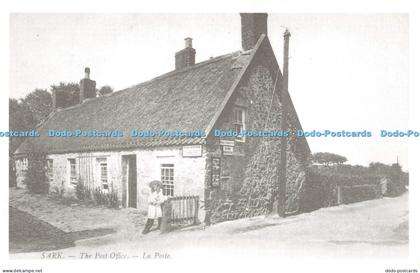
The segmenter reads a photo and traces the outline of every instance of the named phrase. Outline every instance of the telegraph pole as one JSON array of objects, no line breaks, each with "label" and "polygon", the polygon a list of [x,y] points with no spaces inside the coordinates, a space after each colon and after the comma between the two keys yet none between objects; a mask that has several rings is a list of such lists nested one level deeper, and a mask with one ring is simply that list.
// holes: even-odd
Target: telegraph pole
[{"label": "telegraph pole", "polygon": [[[288,89],[288,73],[289,51],[289,40],[291,35],[288,29],[284,33],[283,72],[283,76],[281,92],[280,98],[281,104],[281,129],[283,133],[288,130],[287,121],[287,104],[286,100]],[[280,171],[278,190],[278,213],[280,217],[286,217],[286,192],[287,178],[286,174],[287,170],[287,152],[286,154],[288,137],[281,137]]]}]

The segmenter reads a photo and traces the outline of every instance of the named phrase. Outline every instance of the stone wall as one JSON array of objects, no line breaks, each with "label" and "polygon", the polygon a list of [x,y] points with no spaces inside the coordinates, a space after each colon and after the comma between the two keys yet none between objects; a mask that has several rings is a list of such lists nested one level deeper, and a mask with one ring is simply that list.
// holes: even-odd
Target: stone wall
[{"label": "stone wall", "polygon": [[[235,141],[234,151],[233,155],[223,155],[222,149],[219,138],[210,136],[208,142],[206,186],[206,222],[210,224],[222,221],[271,213],[276,210],[280,161],[280,137],[252,137],[246,138],[245,142]],[[281,104],[277,92],[274,92],[274,84],[273,73],[263,65],[256,65],[251,71],[247,80],[241,85],[233,100],[221,117],[220,122],[216,125],[217,129],[226,130],[233,129],[233,109],[238,106],[246,109],[246,130],[261,131],[281,131]],[[305,163],[302,156],[297,154],[301,150],[305,152],[305,148],[297,148],[302,142],[292,136],[288,138],[287,149],[287,177],[286,208],[288,212],[295,212],[299,210],[301,190],[306,178],[305,171]],[[221,161],[221,174],[220,185],[216,187],[211,184],[211,157],[219,157]],[[297,121],[290,113],[288,119],[288,129],[293,130]],[[225,138],[231,140],[234,138]]]}]

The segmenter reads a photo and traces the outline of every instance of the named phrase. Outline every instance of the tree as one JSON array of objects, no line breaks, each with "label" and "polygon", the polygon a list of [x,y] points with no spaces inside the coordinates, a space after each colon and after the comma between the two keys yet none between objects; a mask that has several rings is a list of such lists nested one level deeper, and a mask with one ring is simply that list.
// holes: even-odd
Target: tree
[{"label": "tree", "polygon": [[[51,94],[46,90],[40,89],[36,89],[28,94],[25,98],[17,100],[18,99],[9,99],[9,131],[29,131],[34,129],[48,117],[52,110],[52,99]],[[9,154],[12,155],[17,148],[24,139],[25,138],[18,137],[14,138],[10,138],[9,145]]]},{"label": "tree", "polygon": [[59,105],[58,106],[62,108],[65,108],[78,104],[79,102],[80,87],[78,83],[71,82],[69,83],[60,82],[58,85],[52,85],[51,88],[51,93],[56,92],[56,96],[60,98],[58,101]]},{"label": "tree", "polygon": [[106,85],[104,86],[103,86],[99,89],[97,93],[98,93],[98,96],[103,96],[111,93],[115,90],[113,88],[107,85]]},{"label": "tree", "polygon": [[[27,104],[20,100],[13,99],[9,99],[9,131],[27,131],[32,129],[36,126],[37,122],[33,116]],[[16,136],[15,138],[9,138],[9,153],[11,156],[23,140],[24,139]]]},{"label": "tree", "polygon": [[391,172],[391,168],[390,166],[380,162],[371,162],[369,165],[369,170],[374,173],[377,174],[385,174],[389,175]]},{"label": "tree", "polygon": [[343,156],[336,154],[325,152],[318,152],[320,153],[315,153],[313,156],[313,161],[316,163],[321,164],[325,166],[336,165],[341,165],[346,162],[347,162],[347,158]]},{"label": "tree", "polygon": [[47,90],[43,89],[36,89],[30,93],[23,99],[23,103],[25,104],[32,115],[34,120],[39,124],[46,120],[52,110],[52,96]]},{"label": "tree", "polygon": [[374,174],[380,177],[384,177],[388,179],[386,196],[398,196],[405,192],[405,186],[408,185],[408,173],[403,172],[400,164],[396,163],[389,165],[383,163],[377,162],[373,162],[369,164],[369,170]]},{"label": "tree", "polygon": [[28,161],[28,168],[26,172],[25,177],[23,182],[26,184],[27,188],[30,192],[40,194],[47,193],[49,189],[49,185],[48,178],[46,172],[46,158],[44,154],[39,153],[35,152],[32,152],[27,155]]},{"label": "tree", "polygon": [[[22,101],[24,100],[9,99],[9,131],[27,131],[35,127],[37,122],[34,118],[27,104]],[[9,186],[16,186],[16,181],[14,160],[13,155],[18,146],[23,142],[24,138],[18,137],[10,137],[9,140]]]}]

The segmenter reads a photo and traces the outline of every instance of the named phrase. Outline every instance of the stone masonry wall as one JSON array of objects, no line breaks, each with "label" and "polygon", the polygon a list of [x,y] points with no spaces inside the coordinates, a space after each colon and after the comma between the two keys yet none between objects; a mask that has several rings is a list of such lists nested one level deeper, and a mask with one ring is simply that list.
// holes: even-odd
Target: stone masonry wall
[{"label": "stone masonry wall", "polygon": [[[245,142],[235,141],[234,155],[223,155],[222,148],[218,137],[208,137],[208,148],[206,182],[206,219],[207,223],[214,223],[222,221],[271,213],[276,210],[280,156],[280,137],[247,137]],[[239,89],[229,110],[222,116],[221,121],[217,128],[223,130],[233,129],[233,109],[238,106],[246,109],[246,130],[257,131],[281,131],[281,105],[278,97],[274,90],[274,80],[269,70],[261,64],[253,68],[247,81]],[[302,186],[305,181],[305,168],[296,155],[296,146],[299,142],[293,137],[289,137],[287,148],[287,178],[286,207],[288,212],[294,212],[299,209],[299,200]],[[219,157],[221,161],[221,185],[215,188],[211,183],[211,157]],[[294,122],[293,117],[288,117],[288,129],[292,130]],[[228,140],[233,140],[233,138],[224,138]]]}]

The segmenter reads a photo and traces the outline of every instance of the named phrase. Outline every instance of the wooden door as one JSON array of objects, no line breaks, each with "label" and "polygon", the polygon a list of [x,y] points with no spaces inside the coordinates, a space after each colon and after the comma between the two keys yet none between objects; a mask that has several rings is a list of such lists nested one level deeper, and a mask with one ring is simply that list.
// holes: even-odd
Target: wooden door
[{"label": "wooden door", "polygon": [[131,154],[128,158],[128,207],[138,208],[137,207],[137,175],[136,156]]}]

